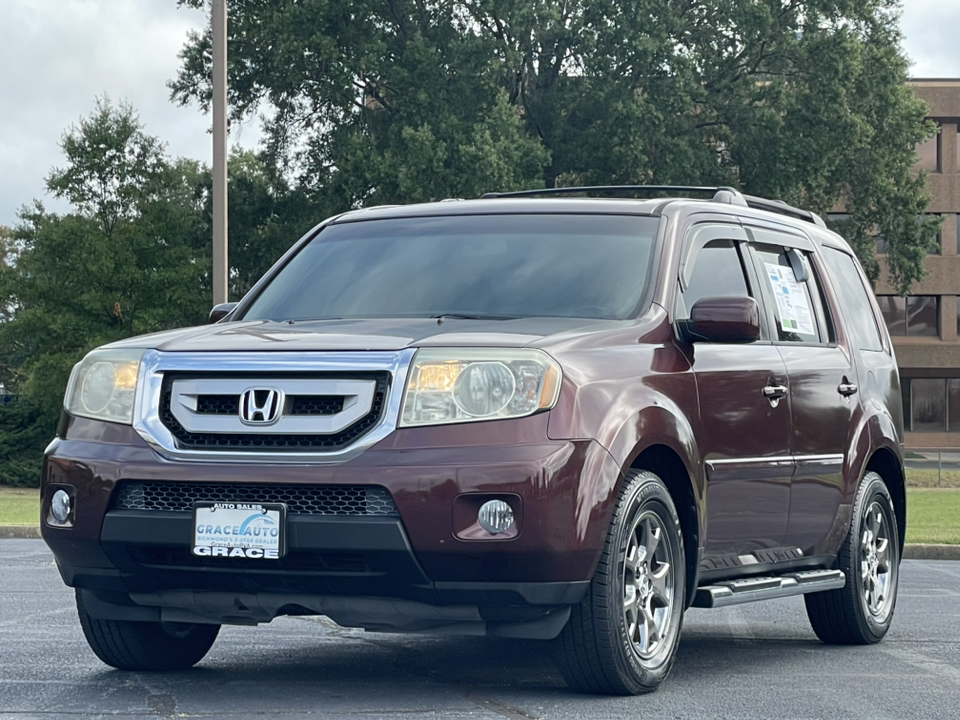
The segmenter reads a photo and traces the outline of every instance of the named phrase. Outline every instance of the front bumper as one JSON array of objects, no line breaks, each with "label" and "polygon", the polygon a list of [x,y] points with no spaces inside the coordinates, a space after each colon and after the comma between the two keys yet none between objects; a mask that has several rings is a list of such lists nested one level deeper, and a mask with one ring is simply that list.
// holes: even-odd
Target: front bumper
[{"label": "front bumper", "polygon": [[[104,603],[98,614],[117,617],[165,608],[165,619],[202,619],[209,622],[261,622],[277,614],[320,612],[359,626],[391,629],[386,615],[403,604],[395,630],[463,626],[474,615],[488,626],[544,617],[581,600],[599,558],[619,470],[606,451],[593,441],[555,441],[547,438],[547,414],[516,420],[397,431],[356,458],[340,465],[284,465],[174,462],[161,458],[128,427],[70,417],[63,438],[52,445],[45,460],[42,533],[55,555],[65,583],[88,592]],[[341,516],[288,514],[287,553],[278,561],[195,557],[191,553],[192,513],[120,509],[115,506],[115,488],[123,481],[376,486],[387,488],[399,513],[393,516]],[[518,534],[509,538],[479,538],[463,531],[474,498],[491,495],[519,497]],[[52,492],[63,486],[74,488],[75,510],[72,527],[60,528],[47,522]],[[439,608],[470,607],[447,618],[436,617]],[[367,622],[356,609],[371,604]]]}]

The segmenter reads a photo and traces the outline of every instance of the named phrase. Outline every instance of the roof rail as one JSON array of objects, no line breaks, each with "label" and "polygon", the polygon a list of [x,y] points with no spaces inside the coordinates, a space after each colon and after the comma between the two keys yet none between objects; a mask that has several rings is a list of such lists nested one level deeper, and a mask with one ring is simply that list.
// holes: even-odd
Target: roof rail
[{"label": "roof rail", "polygon": [[825,228],[826,224],[819,215],[811,211],[805,210],[791,206],[780,200],[773,200],[750,195],[744,195],[747,206],[755,209],[759,209],[800,219]]},{"label": "roof rail", "polygon": [[482,195],[482,199],[518,197],[531,197],[561,195],[579,193],[606,193],[610,194],[621,193],[669,193],[676,195],[681,193],[688,194],[714,194],[721,190],[728,191],[739,195],[738,191],[730,187],[696,186],[646,185],[612,185],[608,186],[595,186],[559,187],[497,193],[492,192]]},{"label": "roof rail", "polygon": [[726,186],[682,186],[660,185],[612,185],[608,186],[587,186],[548,188],[498,193],[494,192],[483,194],[480,199],[535,197],[544,197],[582,193],[600,193],[609,194],[632,193],[666,193],[674,195],[711,195],[710,201],[738,205],[768,211],[813,223],[821,227],[826,227],[824,221],[816,213],[791,206],[780,200],[773,200],[740,193],[737,189]]}]

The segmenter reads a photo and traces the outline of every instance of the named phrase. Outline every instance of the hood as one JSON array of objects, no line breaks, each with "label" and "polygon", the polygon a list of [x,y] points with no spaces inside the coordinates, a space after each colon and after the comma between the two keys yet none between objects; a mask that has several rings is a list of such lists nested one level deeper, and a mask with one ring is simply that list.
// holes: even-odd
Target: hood
[{"label": "hood", "polygon": [[578,318],[533,318],[509,320],[474,320],[450,318],[440,323],[435,319],[357,319],[280,322],[267,321],[229,322],[140,336],[113,343],[108,347],[147,348],[170,352],[346,351],[395,351],[410,347],[446,346],[519,347],[533,344],[538,346],[549,345],[551,340],[569,339],[584,333],[623,326],[625,322]]}]

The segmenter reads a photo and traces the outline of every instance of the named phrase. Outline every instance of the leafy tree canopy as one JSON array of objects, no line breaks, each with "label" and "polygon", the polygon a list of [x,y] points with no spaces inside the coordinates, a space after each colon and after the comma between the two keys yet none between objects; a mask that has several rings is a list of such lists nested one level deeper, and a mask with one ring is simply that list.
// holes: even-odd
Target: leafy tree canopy
[{"label": "leafy tree canopy", "polygon": [[[754,194],[783,199],[823,213],[844,205],[853,218],[843,229],[875,280],[879,270],[872,253],[874,233],[888,238],[891,279],[903,292],[922,275],[922,262],[937,228],[919,218],[928,203],[924,181],[913,172],[915,145],[934,131],[924,120],[925,109],[906,85],[908,64],[901,50],[897,0],[272,0],[230,0],[229,100],[236,118],[267,109],[267,146],[273,157],[305,188],[336,210],[371,203],[408,202],[526,187],[621,183],[730,184]],[[181,53],[182,69],[171,86],[175,100],[210,104],[210,33],[192,36]],[[178,0],[183,6],[208,7],[211,0]]]},{"label": "leafy tree canopy", "polygon": [[46,181],[49,192],[70,202],[73,211],[62,215],[46,211],[39,202],[22,209],[11,237],[16,250],[14,262],[0,266],[0,308],[4,308],[0,324],[0,382],[18,394],[17,401],[0,409],[0,482],[26,482],[24,467],[31,467],[39,480],[39,451],[53,435],[70,367],[90,348],[131,335],[202,322],[209,309],[209,237],[203,211],[205,200],[203,169],[195,162],[168,158],[159,140],[145,134],[133,110],[126,105],[114,106],[101,99],[94,113],[64,134],[61,145],[67,161],[65,167],[53,170]]},{"label": "leafy tree canopy", "polygon": [[0,265],[8,266],[13,263],[16,250],[12,229],[6,226],[0,225]]}]

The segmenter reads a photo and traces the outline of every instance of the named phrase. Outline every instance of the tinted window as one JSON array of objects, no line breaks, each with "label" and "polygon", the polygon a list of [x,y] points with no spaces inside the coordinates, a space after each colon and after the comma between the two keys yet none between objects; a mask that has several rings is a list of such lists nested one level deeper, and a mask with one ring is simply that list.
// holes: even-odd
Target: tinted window
[{"label": "tinted window", "polygon": [[858,268],[852,256],[826,246],[823,251],[823,258],[833,279],[833,287],[839,298],[845,315],[848,332],[861,350],[882,351],[881,338],[875,316]]},{"label": "tinted window", "polygon": [[946,430],[946,406],[945,379],[919,379],[915,378],[911,380],[912,412],[912,432],[933,432]]},{"label": "tinted window", "polygon": [[734,243],[728,240],[715,240],[704,246],[697,255],[687,289],[683,294],[677,310],[677,319],[688,319],[690,310],[697,301],[705,297],[742,297],[750,295],[744,275],[739,253]]},{"label": "tinted window", "polygon": [[916,150],[917,156],[917,161],[914,167],[917,170],[924,170],[928,172],[940,172],[941,166],[941,135],[939,132],[935,136],[928,138],[918,145]]},{"label": "tinted window", "polygon": [[907,335],[934,336],[938,335],[939,296],[908,296],[906,299]]},{"label": "tinted window", "polygon": [[948,431],[953,432],[960,431],[960,380],[956,379],[947,379],[948,391]]},{"label": "tinted window", "polygon": [[287,319],[379,317],[424,317],[452,315],[509,317],[550,316],[622,319],[635,313],[646,286],[659,220],[651,217],[600,215],[534,215],[530,214],[438,217],[360,221],[329,226],[301,250],[275,277],[244,315],[244,319]]},{"label": "tinted window", "polygon": [[939,306],[939,296],[903,296],[880,295],[877,299],[885,322],[891,335],[896,336],[912,335],[921,336],[936,336],[938,332]]}]

